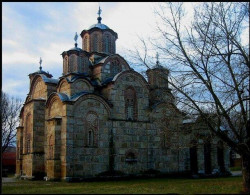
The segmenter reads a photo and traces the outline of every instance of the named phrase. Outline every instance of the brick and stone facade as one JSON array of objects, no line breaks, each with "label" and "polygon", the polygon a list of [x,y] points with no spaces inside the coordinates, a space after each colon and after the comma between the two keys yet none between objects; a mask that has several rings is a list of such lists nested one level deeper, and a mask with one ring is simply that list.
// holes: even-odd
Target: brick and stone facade
[{"label": "brick and stone facade", "polygon": [[163,173],[189,172],[209,174],[218,171],[224,171],[228,169],[229,156],[227,146],[210,134],[207,127],[203,123],[185,121],[180,111],[175,104],[175,99],[168,85],[168,75],[169,71],[158,64],[153,68],[147,71],[148,81],[140,74],[132,69],[125,59],[115,52],[115,41],[118,37],[116,33],[105,25],[100,23],[100,18],[97,24],[81,33],[83,49],[76,47],[62,53],[62,77],[55,79],[49,74],[41,70],[30,74],[30,90],[20,114],[20,125],[17,129],[17,154],[16,177],[37,178],[46,177],[50,180],[58,179],[67,180],[71,178],[89,178],[108,171],[119,171],[124,173],[137,175],[150,170],[157,170]]}]

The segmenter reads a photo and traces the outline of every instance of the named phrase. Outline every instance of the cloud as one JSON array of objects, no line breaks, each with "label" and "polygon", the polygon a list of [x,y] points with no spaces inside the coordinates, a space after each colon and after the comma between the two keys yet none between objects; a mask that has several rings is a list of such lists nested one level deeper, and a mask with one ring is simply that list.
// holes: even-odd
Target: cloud
[{"label": "cloud", "polygon": [[[38,70],[40,56],[43,60],[42,66],[44,71],[49,71],[56,79],[62,74],[62,57],[60,54],[64,51],[74,47],[74,38],[75,32],[81,33],[82,30],[87,28],[97,22],[99,2],[43,2],[35,3],[27,2],[23,3],[15,2],[4,2],[2,5],[2,27],[2,37],[3,75],[3,88],[14,95],[19,86],[26,91],[23,95],[23,99],[28,92],[29,82],[27,75]],[[118,33],[118,39],[116,43],[118,53],[122,56],[126,53],[128,49],[135,48],[138,44],[138,39],[137,35],[145,38],[155,36],[155,25],[153,9],[158,3],[154,2],[145,2],[141,3],[137,2],[101,2],[100,4],[102,11],[102,22]],[[81,47],[81,36],[78,39],[78,47]]]}]

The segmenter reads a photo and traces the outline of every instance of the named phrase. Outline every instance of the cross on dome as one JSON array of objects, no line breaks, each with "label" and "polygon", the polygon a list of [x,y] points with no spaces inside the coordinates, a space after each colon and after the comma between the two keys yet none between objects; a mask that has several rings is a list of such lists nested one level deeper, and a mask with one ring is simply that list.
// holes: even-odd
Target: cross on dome
[{"label": "cross on dome", "polygon": [[78,36],[76,31],[75,37],[74,38],[75,42],[77,42]]},{"label": "cross on dome", "polygon": [[77,40],[78,38],[77,31],[74,38],[75,42],[75,47],[77,47]]},{"label": "cross on dome", "polygon": [[99,8],[97,15],[98,14],[100,18],[100,15],[102,11],[100,8],[100,5]]},{"label": "cross on dome", "polygon": [[157,66],[159,66],[159,55],[157,51],[156,56],[156,60],[157,58],[156,65]]},{"label": "cross on dome", "polygon": [[102,18],[100,16],[102,11],[99,5],[99,9],[97,13],[99,16],[97,19],[99,24],[100,23],[101,23]]},{"label": "cross on dome", "polygon": [[40,67],[39,68],[41,72],[42,69],[42,65],[41,67],[42,61],[41,56],[40,58],[40,62],[39,60]]}]

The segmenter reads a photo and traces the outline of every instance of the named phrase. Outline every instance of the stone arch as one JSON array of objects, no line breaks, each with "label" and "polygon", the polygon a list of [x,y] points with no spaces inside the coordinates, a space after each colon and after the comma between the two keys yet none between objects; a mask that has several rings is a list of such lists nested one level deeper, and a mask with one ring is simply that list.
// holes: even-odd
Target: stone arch
[{"label": "stone arch", "polygon": [[73,112],[75,113],[76,110],[82,102],[83,101],[89,99],[93,99],[102,104],[103,104],[103,105],[107,111],[109,117],[111,113],[111,109],[110,106],[103,97],[92,94],[85,94],[83,95],[82,95],[77,98],[75,103],[74,104]]},{"label": "stone arch", "polygon": [[67,80],[65,78],[61,80],[58,84],[58,92],[65,93],[69,94],[69,91],[70,87]]},{"label": "stone arch", "polygon": [[76,79],[73,83],[73,86],[75,93],[82,91],[93,91],[94,89],[89,81],[85,79],[81,78],[78,78],[80,79]]},{"label": "stone arch", "polygon": [[97,147],[98,145],[98,138],[99,122],[99,118],[97,113],[93,111],[89,111],[84,118],[85,122],[85,146],[90,147]]},{"label": "stone arch", "polygon": [[46,98],[46,85],[43,80],[41,76],[42,75],[36,75],[32,81],[30,91],[31,97],[32,99],[37,98]]},{"label": "stone arch", "polygon": [[136,79],[141,85],[143,87],[149,91],[149,86],[147,82],[144,77],[140,74],[132,70],[128,70],[121,72],[118,74],[113,78],[113,82],[115,83],[120,82],[118,81],[125,79],[122,77],[132,77]]},{"label": "stone arch", "polygon": [[73,126],[75,133],[75,135],[73,139],[78,143],[75,147],[75,149],[78,148],[81,150],[84,147],[99,147],[100,145],[99,146],[100,135],[103,134],[103,129],[101,129],[100,125],[102,125],[102,127],[106,126],[105,122],[107,121],[110,116],[110,108],[108,104],[104,101],[104,99],[98,96],[91,94],[87,94],[80,96],[73,105],[73,110],[74,121],[75,121]]},{"label": "stone arch", "polygon": [[50,95],[46,103],[46,106],[48,110],[48,117],[51,118],[59,116],[62,116],[63,115],[62,111],[63,112],[62,108],[63,104],[60,98],[57,93],[54,93]]},{"label": "stone arch", "polygon": [[113,54],[115,55],[112,55],[106,58],[104,62],[103,61],[102,71],[104,71],[105,70],[107,65],[110,65],[111,67],[112,62],[116,62],[119,66],[119,70],[121,71],[130,70],[130,66],[129,65],[124,58],[123,58],[119,55],[117,54]]}]

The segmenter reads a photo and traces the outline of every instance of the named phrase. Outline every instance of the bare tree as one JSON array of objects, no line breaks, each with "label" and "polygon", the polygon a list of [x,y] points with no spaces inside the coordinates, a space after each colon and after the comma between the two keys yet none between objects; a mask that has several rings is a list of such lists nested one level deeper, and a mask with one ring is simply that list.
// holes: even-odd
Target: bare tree
[{"label": "bare tree", "polygon": [[[165,63],[170,70],[169,83],[177,97],[178,107],[187,112],[199,114],[212,132],[231,147],[234,150],[241,155],[242,159],[243,185],[244,191],[249,193],[250,181],[250,137],[249,116],[247,108],[249,104],[249,77],[250,73],[249,54],[249,2],[236,2],[218,3],[208,2],[210,3],[199,3],[193,9],[193,21],[189,24],[186,16],[183,3],[162,3],[155,11],[157,17],[159,17],[157,29],[160,35],[156,40],[152,40],[148,42],[142,39],[143,51],[137,49],[134,53],[137,60],[148,68],[152,66],[150,56],[148,56],[149,46],[151,46],[162,55],[161,62]],[[222,123],[229,127],[230,133],[226,134],[221,128]],[[216,120],[210,120],[208,113],[215,114]],[[235,113],[237,113],[237,123],[235,119]],[[243,39],[248,40],[245,44]],[[247,32],[244,37],[244,32]]]},{"label": "bare tree", "polygon": [[21,99],[16,98],[12,97],[10,98],[6,93],[2,92],[1,95],[1,109],[2,129],[2,154],[6,149],[7,147],[12,146],[15,144],[16,140],[15,141],[16,135],[16,128],[18,124],[19,119],[19,115],[22,104],[22,103]]}]

